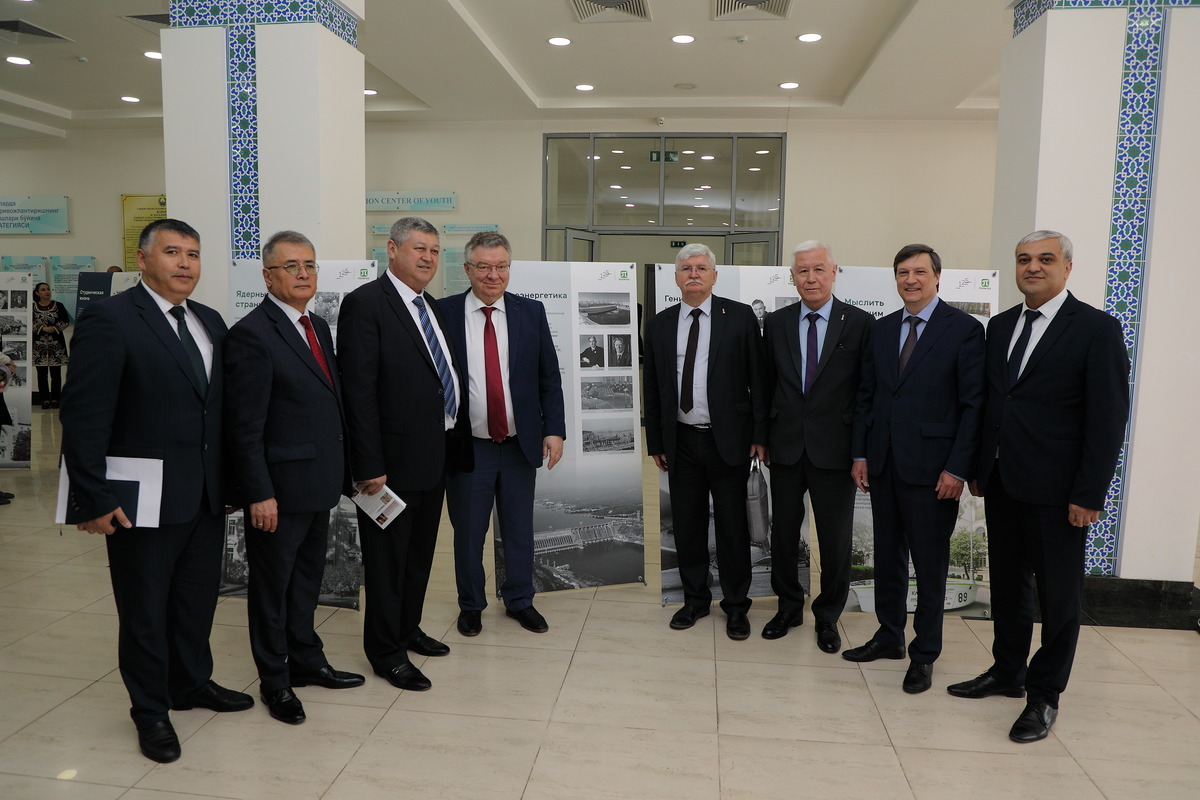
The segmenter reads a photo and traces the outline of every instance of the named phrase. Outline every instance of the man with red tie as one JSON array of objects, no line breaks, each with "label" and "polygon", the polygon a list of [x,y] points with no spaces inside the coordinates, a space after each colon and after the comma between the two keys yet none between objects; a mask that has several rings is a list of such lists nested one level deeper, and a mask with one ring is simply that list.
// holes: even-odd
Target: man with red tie
[{"label": "man with red tie", "polygon": [[252,654],[259,672],[261,696],[273,718],[293,725],[305,721],[305,712],[292,687],[315,685],[337,690],[364,684],[364,676],[332,669],[326,659],[313,622],[325,565],[330,510],[349,488],[341,388],[328,324],[307,309],[316,292],[318,267],[312,243],[300,233],[282,230],[263,245],[263,275],[268,293],[263,302],[229,330],[224,347],[226,436],[241,502],[245,505],[247,554],[250,565],[248,612]]},{"label": "man with red tie", "polygon": [[493,231],[474,234],[465,247],[465,269],[472,289],[440,301],[456,363],[461,367],[467,390],[463,392],[474,458],[474,471],[453,473],[447,481],[448,508],[454,529],[456,577],[460,609],[457,627],[462,636],[477,636],[482,630],[482,612],[487,606],[482,552],[493,507],[499,512],[496,539],[504,546],[504,579],[498,588],[508,615],[527,630],[541,634],[549,629],[545,618],[533,607],[533,506],[536,471],[544,463],[551,470],[562,456],[565,436],[565,414],[559,364],[542,303],[505,292],[510,279],[511,247],[506,237]]}]

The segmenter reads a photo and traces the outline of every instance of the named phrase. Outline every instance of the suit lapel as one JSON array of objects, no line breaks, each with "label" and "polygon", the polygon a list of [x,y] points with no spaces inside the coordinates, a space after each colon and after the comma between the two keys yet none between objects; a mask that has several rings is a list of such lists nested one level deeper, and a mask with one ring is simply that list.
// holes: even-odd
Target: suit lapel
[{"label": "suit lapel", "polygon": [[[326,378],[306,340],[302,339],[298,330],[283,311],[276,306],[270,299],[264,298],[261,306],[264,312],[274,325],[282,340],[324,385],[332,390],[332,386]],[[313,328],[315,333],[318,327],[314,324]],[[318,338],[318,344],[325,348]]]},{"label": "suit lapel", "polygon": [[[903,373],[898,375],[897,386],[909,377],[913,373],[920,362],[932,349],[937,341],[945,332],[948,326],[951,313],[945,302],[939,299],[929,321],[925,323],[925,329],[921,334]],[[904,333],[904,327],[902,322],[900,331]],[[899,365],[898,350],[897,351],[897,369]]]},{"label": "suit lapel", "polygon": [[1001,375],[1007,375],[1006,370],[1008,347],[1020,315],[1021,306],[1019,305],[1003,313],[989,322],[987,329],[987,339],[996,343],[988,348],[989,370],[997,369]]},{"label": "suit lapel", "polygon": [[505,293],[505,312],[508,336],[508,354],[510,381],[511,376],[515,374],[517,353],[523,326],[521,310],[521,298]]},{"label": "suit lapel", "polygon": [[813,381],[814,386],[822,371],[828,363],[845,326],[845,311],[841,303],[835,300],[830,310],[830,318],[827,324],[827,328]]},{"label": "suit lapel", "polygon": [[[377,279],[381,282],[381,287],[387,303],[392,309],[398,319],[401,326],[408,334],[413,341],[418,351],[431,370],[436,373],[436,367],[429,352],[429,347],[423,332],[419,330],[415,321],[405,305],[404,301],[386,274]],[[429,307],[427,302],[427,311]]]},{"label": "suit lapel", "polygon": [[[133,296],[135,303],[139,308],[141,315],[146,323],[174,358],[198,395],[204,397],[196,374],[180,340],[178,332],[168,321],[157,304],[140,283],[130,291],[138,291]],[[214,360],[218,351],[214,347]],[[214,338],[210,330],[210,339]]]},{"label": "suit lapel", "polygon": [[720,348],[725,338],[723,334],[726,321],[726,306],[725,299],[712,295],[709,350],[708,355],[708,385],[712,385],[714,378],[714,369]]},{"label": "suit lapel", "polygon": [[[1047,328],[1030,354],[1024,368],[1021,372],[1015,385],[1020,383],[1031,372],[1072,322],[1077,309],[1077,302],[1070,294]],[[1011,341],[1011,330],[1008,337]]]},{"label": "suit lapel", "polygon": [[803,376],[804,372],[803,361],[799,331],[799,322],[801,315],[802,303],[796,303],[783,309],[777,313],[783,315],[783,323],[788,349],[799,383],[803,387]]}]

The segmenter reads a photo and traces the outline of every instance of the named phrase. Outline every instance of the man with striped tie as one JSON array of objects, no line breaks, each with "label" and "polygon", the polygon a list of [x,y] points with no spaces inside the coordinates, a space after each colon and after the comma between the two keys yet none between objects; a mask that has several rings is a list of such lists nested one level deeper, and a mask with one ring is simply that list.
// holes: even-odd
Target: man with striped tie
[{"label": "man with striped tie", "polygon": [[450,648],[421,631],[420,624],[444,497],[446,469],[456,462],[453,432],[463,391],[437,302],[423,290],[437,273],[440,255],[439,230],[423,218],[405,217],[393,224],[387,245],[388,272],[344,297],[338,328],[338,359],[343,381],[352,474],[356,487],[374,496],[386,483],[408,506],[385,530],[360,510],[358,514],[366,590],[364,649],[375,673],[403,690],[429,690],[431,681],[410,660],[409,651],[427,657],[448,655]]}]

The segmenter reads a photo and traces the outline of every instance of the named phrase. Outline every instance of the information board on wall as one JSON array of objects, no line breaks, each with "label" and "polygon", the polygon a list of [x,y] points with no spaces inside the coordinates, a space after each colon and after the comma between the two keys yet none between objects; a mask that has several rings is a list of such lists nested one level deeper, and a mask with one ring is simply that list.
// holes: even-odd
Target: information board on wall
[{"label": "information board on wall", "polygon": [[69,233],[68,196],[48,195],[26,196],[16,196],[0,196],[0,235],[22,234],[31,235],[59,235]]},{"label": "information board on wall", "polygon": [[145,226],[154,221],[167,218],[167,202],[164,194],[143,195],[131,194],[121,194],[121,203],[123,238],[124,271],[137,271],[138,267],[136,255],[138,240],[141,232]]}]

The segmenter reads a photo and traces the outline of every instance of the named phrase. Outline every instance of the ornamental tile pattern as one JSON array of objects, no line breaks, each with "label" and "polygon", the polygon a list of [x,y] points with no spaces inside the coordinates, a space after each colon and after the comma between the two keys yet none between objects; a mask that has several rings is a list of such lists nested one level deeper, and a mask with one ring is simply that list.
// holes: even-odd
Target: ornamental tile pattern
[{"label": "ornamental tile pattern", "polygon": [[170,4],[170,20],[172,28],[223,27],[226,33],[227,95],[229,133],[231,250],[233,259],[252,259],[258,257],[260,217],[255,27],[263,24],[320,23],[352,46],[357,47],[357,19],[334,0],[210,0],[204,3],[193,0],[173,0]]}]

